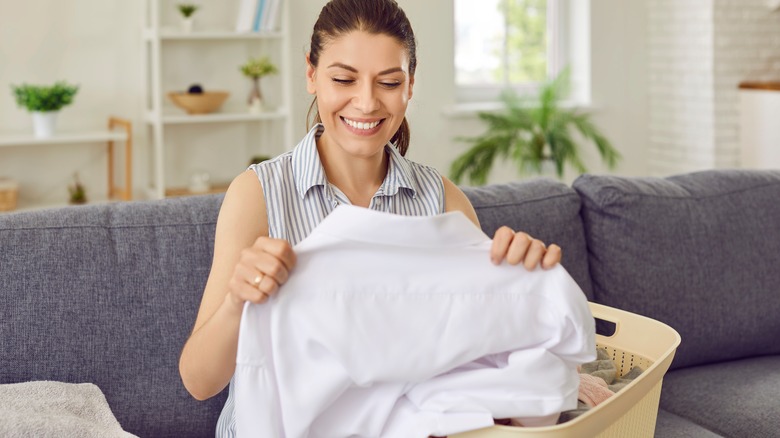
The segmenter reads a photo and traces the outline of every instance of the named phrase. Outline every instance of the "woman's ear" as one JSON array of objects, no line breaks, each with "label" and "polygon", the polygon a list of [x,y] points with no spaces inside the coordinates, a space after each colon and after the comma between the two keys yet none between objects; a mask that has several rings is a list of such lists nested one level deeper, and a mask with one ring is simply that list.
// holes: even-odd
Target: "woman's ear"
[{"label": "woman's ear", "polygon": [[316,89],[315,85],[316,75],[316,69],[312,65],[309,56],[309,52],[306,55],[306,61],[307,69],[306,73],[307,81],[307,90],[309,94],[316,95]]},{"label": "woman's ear", "polygon": [[411,99],[413,95],[414,77],[412,74],[409,79],[409,83],[407,100],[411,100]]}]

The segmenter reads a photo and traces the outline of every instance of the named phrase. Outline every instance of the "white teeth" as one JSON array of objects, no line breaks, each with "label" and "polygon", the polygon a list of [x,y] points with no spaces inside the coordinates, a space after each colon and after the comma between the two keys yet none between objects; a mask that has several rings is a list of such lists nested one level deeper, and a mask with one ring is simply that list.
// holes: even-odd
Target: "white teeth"
[{"label": "white teeth", "polygon": [[372,129],[377,126],[380,122],[380,121],[371,122],[371,123],[358,122],[350,120],[351,119],[344,118],[345,122],[350,126],[357,129],[366,130]]}]

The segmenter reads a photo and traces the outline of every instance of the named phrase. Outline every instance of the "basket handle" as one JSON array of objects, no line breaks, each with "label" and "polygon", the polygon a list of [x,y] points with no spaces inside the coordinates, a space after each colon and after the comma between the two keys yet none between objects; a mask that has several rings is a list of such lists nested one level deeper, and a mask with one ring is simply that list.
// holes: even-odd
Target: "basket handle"
[{"label": "basket handle", "polygon": [[602,305],[592,302],[588,302],[593,317],[597,320],[597,326],[599,320],[615,325],[610,334],[605,334],[599,333],[600,336],[609,337],[614,337],[620,331],[621,325],[621,321],[618,314]]},{"label": "basket handle", "polygon": [[611,335],[596,334],[601,337],[609,338],[611,343],[625,351],[635,351],[637,345],[641,345],[643,350],[642,356],[656,360],[674,351],[680,342],[680,336],[673,328],[661,322],[641,315],[595,303],[589,301],[589,306],[594,317],[615,324],[615,332]]}]

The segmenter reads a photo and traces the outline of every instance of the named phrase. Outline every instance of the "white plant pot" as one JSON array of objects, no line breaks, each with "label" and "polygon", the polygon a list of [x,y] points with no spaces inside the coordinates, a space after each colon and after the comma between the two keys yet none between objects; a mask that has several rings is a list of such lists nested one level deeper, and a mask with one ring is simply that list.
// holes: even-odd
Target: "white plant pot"
[{"label": "white plant pot", "polygon": [[59,111],[54,111],[40,112],[32,111],[34,134],[36,138],[46,138],[51,137],[55,134],[56,118]]},{"label": "white plant pot", "polygon": [[191,193],[207,193],[211,188],[210,181],[210,177],[209,173],[205,171],[200,170],[193,173],[190,178],[190,182],[188,188]]},{"label": "white plant pot", "polygon": [[265,111],[265,106],[263,100],[259,98],[255,97],[254,96],[248,106],[249,113],[254,114],[259,114]]},{"label": "white plant pot", "polygon": [[192,17],[188,17],[190,18],[183,18],[181,22],[181,29],[183,33],[188,34],[192,32],[193,28],[194,18]]}]

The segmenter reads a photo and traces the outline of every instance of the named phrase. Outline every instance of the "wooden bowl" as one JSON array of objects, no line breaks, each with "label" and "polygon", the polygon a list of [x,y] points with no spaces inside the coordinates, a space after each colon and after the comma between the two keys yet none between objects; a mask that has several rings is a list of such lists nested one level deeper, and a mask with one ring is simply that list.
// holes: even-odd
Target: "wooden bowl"
[{"label": "wooden bowl", "polygon": [[175,105],[184,110],[189,114],[205,114],[213,112],[219,109],[230,94],[224,91],[205,91],[202,93],[194,94],[182,92],[169,92],[168,96]]}]

